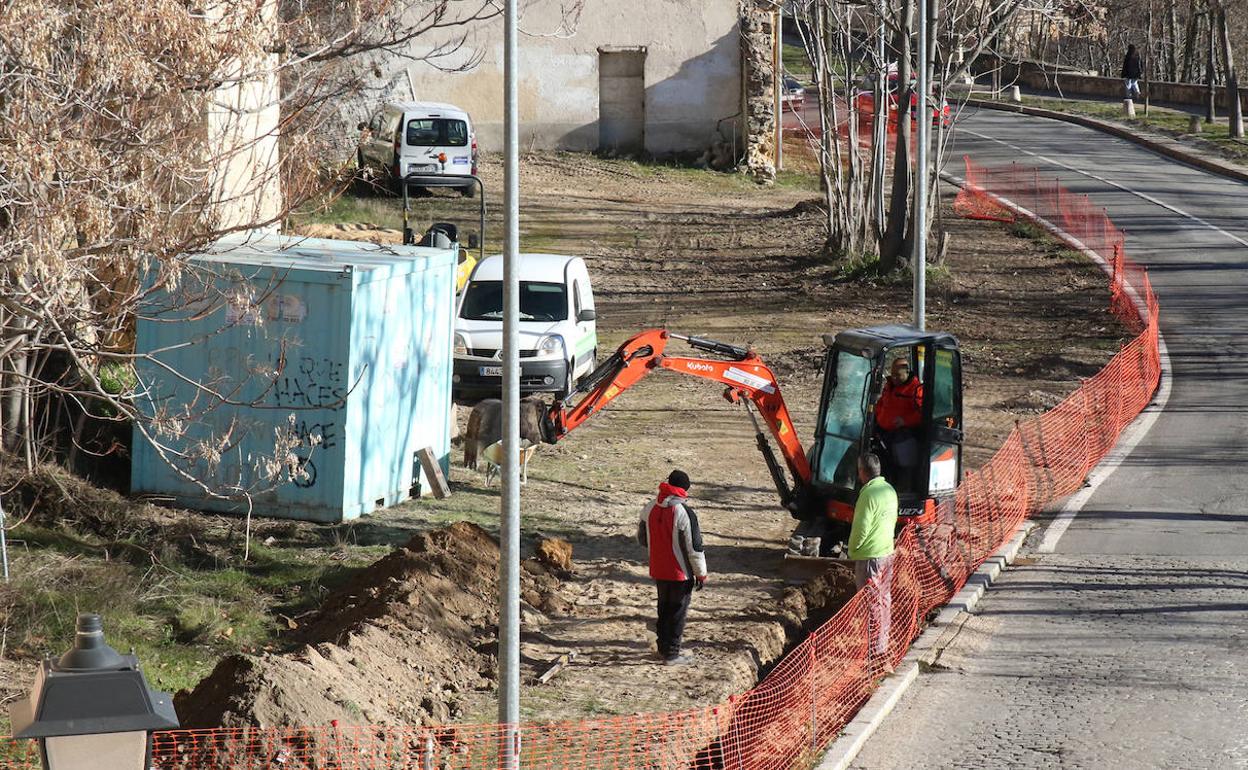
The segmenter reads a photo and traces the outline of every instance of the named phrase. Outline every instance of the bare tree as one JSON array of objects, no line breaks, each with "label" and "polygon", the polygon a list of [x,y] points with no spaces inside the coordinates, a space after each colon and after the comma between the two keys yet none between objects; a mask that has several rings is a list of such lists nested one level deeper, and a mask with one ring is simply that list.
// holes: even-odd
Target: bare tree
[{"label": "bare tree", "polygon": [[[138,359],[160,367],[158,359],[134,351],[135,320],[156,293],[183,298],[182,311],[203,314],[230,303],[247,305],[263,301],[263,286],[246,296],[224,295],[217,282],[195,279],[201,269],[187,257],[228,233],[278,225],[294,207],[342,182],[353,170],[323,131],[337,102],[366,89],[371,72],[353,61],[363,55],[396,50],[407,56],[416,37],[437,38],[421,57],[434,62],[461,46],[466,25],[495,13],[494,4],[439,0],[324,0],[288,3],[218,0],[204,7],[175,0],[8,0],[0,17],[0,445],[28,466],[77,450],[86,418],[133,422],[173,467],[198,482],[192,469],[224,456],[240,439],[232,425],[188,446],[182,439],[207,412],[240,398],[237,383],[195,381],[195,400],[149,413],[134,406],[145,386],[134,375]],[[276,484],[299,473],[290,435],[277,435],[271,453],[254,460],[254,479]],[[274,378],[281,363],[234,375]],[[236,494],[247,489],[208,489],[213,494]]]},{"label": "bare tree", "polygon": [[862,152],[859,132],[861,117],[854,108],[858,89],[859,71],[857,64],[860,52],[851,31],[862,16],[854,7],[825,0],[811,0],[800,7],[801,17],[805,23],[799,26],[812,66],[812,74],[819,88],[819,131],[810,133],[819,158],[821,182],[825,197],[827,237],[825,252],[842,255],[859,255],[865,247],[869,236],[871,212],[866,204],[872,187],[881,180],[867,169]]},{"label": "bare tree", "polygon": [[1229,132],[1231,137],[1240,138],[1244,136],[1243,114],[1239,91],[1239,86],[1234,61],[1233,48],[1227,20],[1226,8],[1220,0],[1215,0],[1217,12],[1217,22],[1220,33],[1223,61],[1226,75],[1225,80],[1229,119]]},{"label": "bare tree", "polygon": [[1205,123],[1213,123],[1216,118],[1216,91],[1215,87],[1217,78],[1216,63],[1216,51],[1217,27],[1212,2],[1207,2],[1204,13],[1206,20],[1205,28],[1207,32],[1205,79],[1206,92],[1205,107]]},{"label": "bare tree", "polygon": [[[837,254],[876,254],[880,272],[891,272],[910,256],[917,227],[912,218],[913,165],[911,159],[914,119],[931,119],[932,108],[914,113],[914,1],[906,0],[890,3],[880,0],[864,5],[826,0],[806,0],[796,6],[820,96],[820,132],[809,132],[818,152],[827,208],[828,250]],[[933,79],[948,84],[964,77],[980,56],[989,50],[1022,8],[1036,4],[1030,0],[952,0],[948,2],[929,2],[930,58],[926,65]],[[929,173],[938,178],[948,135],[938,129],[936,161]],[[869,83],[874,110],[860,112]],[[948,54],[955,49],[966,54],[955,58]],[[887,33],[892,42],[882,43]],[[886,161],[891,147],[892,163]]]}]

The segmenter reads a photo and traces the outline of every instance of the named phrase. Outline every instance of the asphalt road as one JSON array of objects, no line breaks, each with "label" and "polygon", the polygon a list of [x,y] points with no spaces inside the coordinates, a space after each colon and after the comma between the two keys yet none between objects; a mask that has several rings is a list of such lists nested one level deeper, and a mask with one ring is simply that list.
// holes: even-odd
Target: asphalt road
[{"label": "asphalt road", "polygon": [[1161,322],[1172,365],[1173,387],[1166,408],[1125,461],[1092,495],[1051,553],[1035,554],[1002,575],[931,672],[924,672],[856,760],[858,768],[1248,768],[1248,408],[1248,186],[1206,174],[1116,138],[1060,122],[984,110],[965,119],[954,157],[969,154],[982,163],[1031,163],[1076,191],[1088,193],[1128,233],[1128,254],[1148,267],[1161,304]]}]

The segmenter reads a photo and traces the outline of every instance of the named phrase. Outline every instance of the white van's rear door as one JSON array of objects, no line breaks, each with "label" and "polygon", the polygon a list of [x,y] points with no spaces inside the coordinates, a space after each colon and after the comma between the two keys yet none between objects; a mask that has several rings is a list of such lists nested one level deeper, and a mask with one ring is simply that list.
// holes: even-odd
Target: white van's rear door
[{"label": "white van's rear door", "polygon": [[465,175],[471,173],[471,149],[470,128],[468,122],[460,116],[454,115],[445,116],[439,113],[415,114],[406,115],[403,141],[405,173]]}]

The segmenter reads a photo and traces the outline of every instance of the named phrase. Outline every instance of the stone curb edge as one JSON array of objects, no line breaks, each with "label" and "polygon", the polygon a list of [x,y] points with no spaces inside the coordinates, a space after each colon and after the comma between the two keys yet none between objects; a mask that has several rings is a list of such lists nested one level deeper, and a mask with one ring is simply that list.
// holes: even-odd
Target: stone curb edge
[{"label": "stone curb edge", "polygon": [[885,680],[832,744],[814,770],[847,770],[869,739],[893,710],[917,677],[923,667],[931,665],[961,626],[965,614],[974,608],[987,589],[999,576],[1003,569],[1014,561],[1026,537],[1036,525],[1033,521],[1023,521],[1005,544],[981,564],[915,641],[893,675]]},{"label": "stone curb edge", "polygon": [[968,97],[966,104],[976,107],[1017,113],[1072,123],[1110,134],[1142,146],[1159,154],[1182,162],[1205,171],[1243,182],[1248,182],[1248,170],[1228,163],[1203,157],[1182,149],[1173,142],[1156,140],[1141,136],[1121,126],[1089,117],[1022,105],[1004,103]]}]

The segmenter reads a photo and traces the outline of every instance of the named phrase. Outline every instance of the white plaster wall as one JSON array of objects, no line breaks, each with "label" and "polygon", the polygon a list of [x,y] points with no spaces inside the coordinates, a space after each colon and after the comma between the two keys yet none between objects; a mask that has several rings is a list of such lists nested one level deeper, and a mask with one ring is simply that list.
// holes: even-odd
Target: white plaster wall
[{"label": "white plaster wall", "polygon": [[[269,54],[246,61],[231,62],[222,74],[223,84],[211,94],[205,115],[207,128],[207,158],[213,165],[213,203],[217,226],[223,229],[248,228],[271,224],[282,213],[283,205],[279,174],[280,83],[277,74],[277,56]],[[276,0],[263,0],[265,18],[276,28]],[[208,19],[213,19],[211,7]]]},{"label": "white plaster wall", "polygon": [[[718,138],[731,142],[734,130],[740,135],[741,63],[737,0],[587,0],[573,31],[565,29],[562,8],[571,4],[554,0],[536,0],[524,8],[521,20],[519,89],[522,146],[526,149],[594,150],[598,144],[598,48],[644,46],[647,50],[645,73],[646,150],[655,154],[704,150]],[[466,45],[452,56],[438,59],[438,67],[424,61],[411,62],[395,58],[379,62],[379,81],[386,84],[377,100],[411,98],[404,67],[410,74],[418,100],[447,101],[467,110],[475,121],[482,150],[501,149],[503,106],[503,50],[500,18],[472,23]],[[417,39],[410,53],[423,57],[451,36],[443,34]],[[481,62],[466,72],[444,72],[479,57]]]}]

